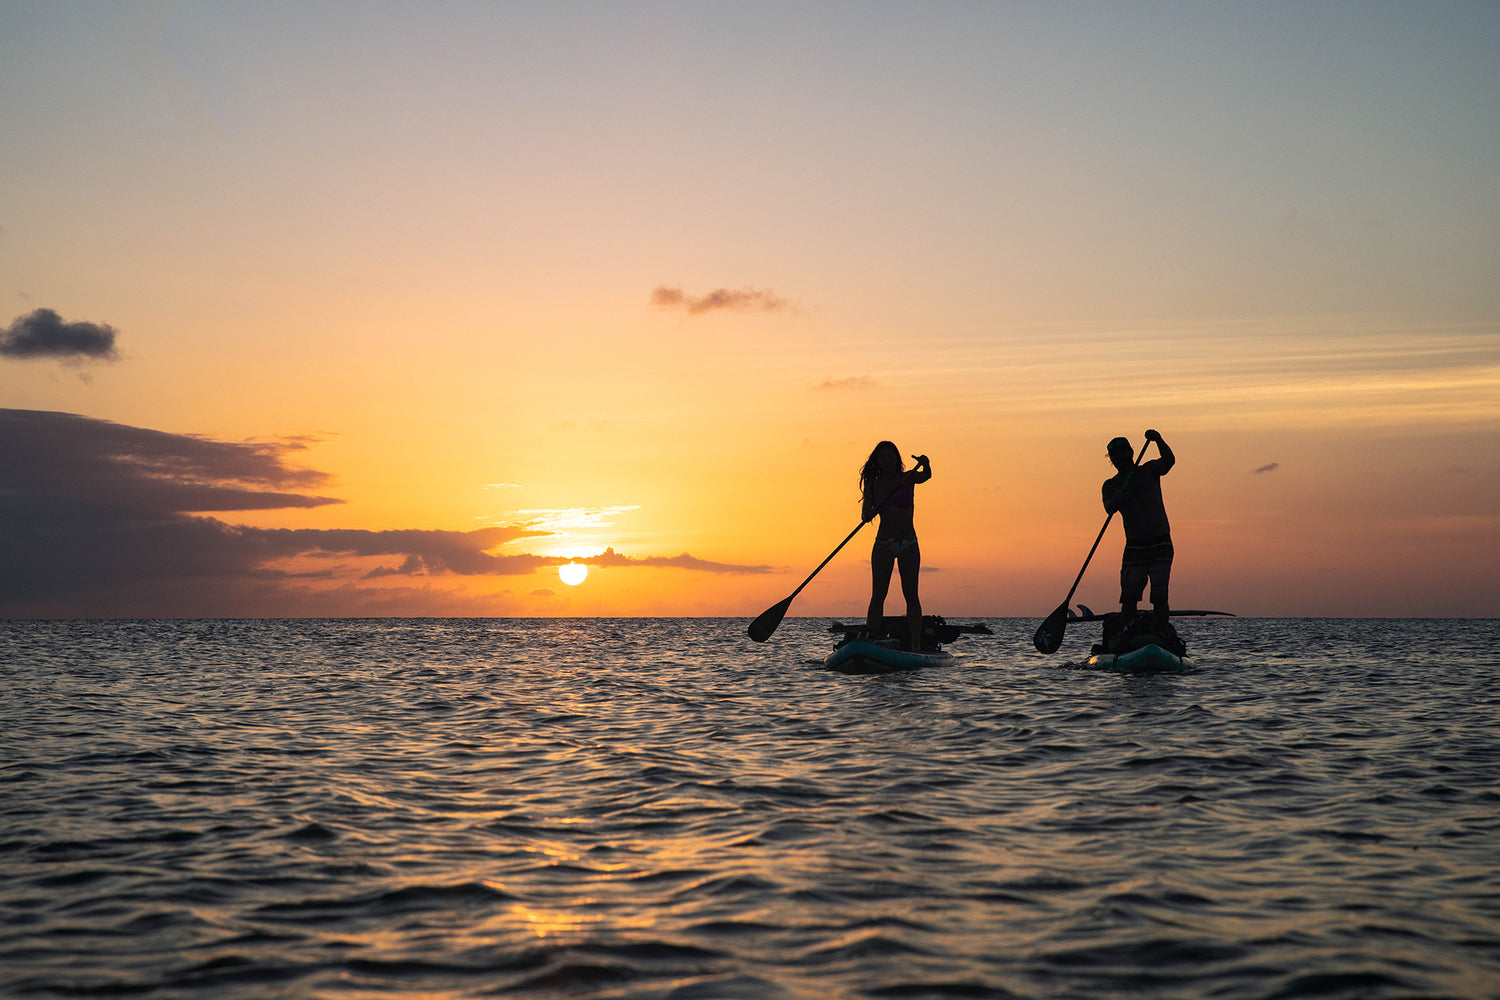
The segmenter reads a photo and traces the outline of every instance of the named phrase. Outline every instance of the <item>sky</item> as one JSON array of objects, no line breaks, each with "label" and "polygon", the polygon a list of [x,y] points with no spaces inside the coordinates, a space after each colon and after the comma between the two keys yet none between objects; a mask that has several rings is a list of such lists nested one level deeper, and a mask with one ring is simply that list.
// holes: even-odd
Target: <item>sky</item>
[{"label": "sky", "polygon": [[[0,552],[0,617],[754,616],[789,595],[859,523],[858,469],[878,440],[930,457],[935,477],[917,489],[924,611],[949,616],[1045,616],[1064,598],[1102,525],[1107,440],[1158,429],[1178,456],[1163,486],[1176,552],[1172,604],[1256,616],[1496,616],[1500,594],[1500,6],[1490,2],[518,3],[0,3]],[[869,595],[869,526],[800,592],[790,613],[859,620]],[[1122,532],[1111,523],[1073,598],[1100,610],[1115,604]],[[583,583],[563,583],[560,565],[586,565]]]}]

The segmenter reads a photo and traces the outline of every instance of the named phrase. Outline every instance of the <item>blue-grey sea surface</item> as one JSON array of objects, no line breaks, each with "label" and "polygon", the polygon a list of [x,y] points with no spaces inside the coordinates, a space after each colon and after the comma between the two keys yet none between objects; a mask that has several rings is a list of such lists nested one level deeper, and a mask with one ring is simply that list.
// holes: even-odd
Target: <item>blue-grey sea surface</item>
[{"label": "blue-grey sea surface", "polygon": [[1199,668],[1181,675],[1124,676],[1076,668],[1094,635],[1077,623],[1055,657],[1031,648],[1035,620],[991,619],[994,635],[955,642],[956,664],[889,676],[847,676],[823,670],[828,619],[789,619],[761,646],[733,619],[0,622],[0,995],[14,997],[270,998],[491,997],[728,998],[1483,998],[1500,996],[1500,621],[1183,619]]}]

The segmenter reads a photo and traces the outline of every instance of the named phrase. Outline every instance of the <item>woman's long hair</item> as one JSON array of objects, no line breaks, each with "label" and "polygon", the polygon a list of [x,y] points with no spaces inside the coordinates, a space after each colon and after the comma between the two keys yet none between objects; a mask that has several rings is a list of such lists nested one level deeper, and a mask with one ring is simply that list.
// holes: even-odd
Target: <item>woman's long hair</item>
[{"label": "woman's long hair", "polygon": [[899,449],[890,441],[881,441],[876,445],[863,465],[860,472],[859,482],[862,497],[867,495],[869,485],[880,478],[879,453],[884,449],[889,449],[896,455],[898,471],[905,472]]}]

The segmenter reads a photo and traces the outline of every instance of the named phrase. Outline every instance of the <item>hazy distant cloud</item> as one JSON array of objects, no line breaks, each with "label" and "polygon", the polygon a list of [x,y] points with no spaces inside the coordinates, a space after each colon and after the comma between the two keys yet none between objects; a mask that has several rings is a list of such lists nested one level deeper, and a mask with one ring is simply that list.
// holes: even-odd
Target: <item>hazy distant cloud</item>
[{"label": "hazy distant cloud", "polygon": [[[685,553],[670,557],[653,556],[647,557],[630,557],[616,553],[611,546],[604,552],[592,557],[580,557],[577,561],[600,567],[619,567],[634,566],[671,567],[696,570],[720,574],[761,574],[773,572],[773,567],[766,565],[744,565],[713,562],[697,558]],[[557,561],[565,562],[570,560],[563,559]]]},{"label": "hazy distant cloud", "polygon": [[700,297],[689,296],[680,289],[667,286],[658,286],[652,293],[651,300],[654,305],[663,308],[682,308],[692,315],[718,310],[771,312],[788,308],[790,303],[768,290],[750,288],[734,290],[720,288]]},{"label": "hazy distant cloud", "polygon": [[49,358],[77,361],[92,359],[113,361],[119,357],[115,348],[116,329],[106,325],[84,322],[65,322],[54,310],[42,308],[17,318],[0,333],[0,356],[22,359]]},{"label": "hazy distant cloud", "polygon": [[872,388],[877,384],[875,378],[865,375],[840,378],[826,378],[814,388],[818,390],[858,390]]},{"label": "hazy distant cloud", "polygon": [[[513,541],[553,534],[546,527],[528,522],[467,531],[264,528],[225,523],[202,512],[317,507],[342,501],[302,492],[325,482],[325,473],[287,466],[286,455],[306,447],[304,440],[236,443],[142,429],[66,413],[0,409],[0,616],[165,617],[451,613],[485,613],[482,599],[446,589],[359,587],[360,582],[395,577],[429,580],[445,576],[519,576],[571,561],[568,557],[493,551]],[[715,573],[766,573],[769,568],[716,563],[691,556],[631,558],[609,550],[583,562],[612,567],[662,566]]]},{"label": "hazy distant cloud", "polygon": [[1252,470],[1254,474],[1259,474],[1273,471],[1279,468],[1279,462],[1272,462]]}]

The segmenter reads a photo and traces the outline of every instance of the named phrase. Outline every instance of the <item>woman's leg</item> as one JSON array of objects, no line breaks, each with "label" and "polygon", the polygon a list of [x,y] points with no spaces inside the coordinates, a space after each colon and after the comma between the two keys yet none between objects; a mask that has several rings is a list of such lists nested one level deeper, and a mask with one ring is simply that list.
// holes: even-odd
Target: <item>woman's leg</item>
[{"label": "woman's leg", "polygon": [[901,553],[898,559],[902,591],[906,604],[906,610],[911,642],[911,650],[919,652],[922,648],[921,638],[922,632],[922,611],[919,596],[920,548],[918,544],[912,544]]},{"label": "woman's leg", "polygon": [[871,551],[872,595],[867,612],[867,630],[873,634],[883,631],[883,608],[896,558],[882,539],[876,538]]}]

